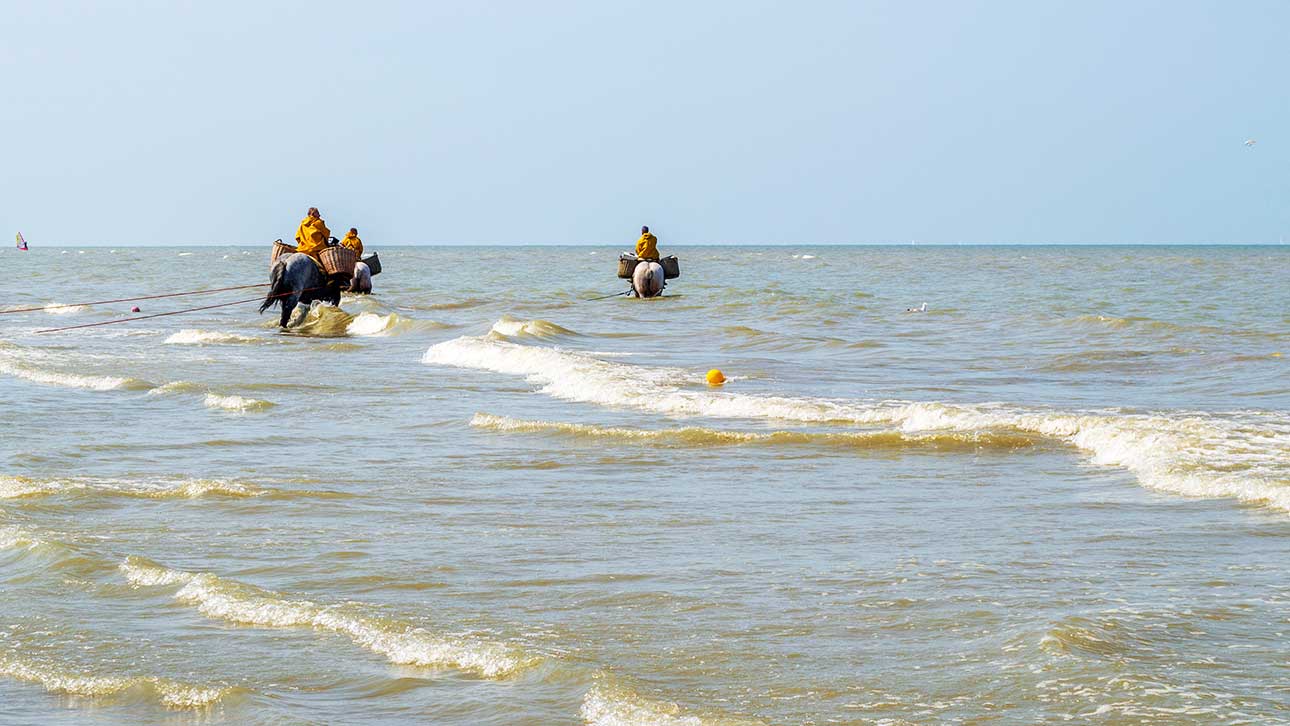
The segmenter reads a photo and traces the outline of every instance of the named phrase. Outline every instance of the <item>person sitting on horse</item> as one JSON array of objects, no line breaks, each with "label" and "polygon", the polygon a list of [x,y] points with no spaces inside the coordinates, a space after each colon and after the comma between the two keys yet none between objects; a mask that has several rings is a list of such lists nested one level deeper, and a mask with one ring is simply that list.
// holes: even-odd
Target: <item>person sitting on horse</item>
[{"label": "person sitting on horse", "polygon": [[358,232],[356,228],[350,228],[345,237],[341,240],[340,245],[352,250],[358,259],[362,259],[363,247],[362,239],[358,237]]},{"label": "person sitting on horse", "polygon": [[316,261],[320,261],[319,255],[327,247],[330,233],[317,208],[310,207],[305,218],[301,221],[295,239],[297,243],[297,251],[308,255]]},{"label": "person sitting on horse", "polygon": [[648,226],[642,226],[641,231],[641,235],[636,244],[635,252],[637,258],[642,260],[657,261],[660,259],[657,249],[657,240],[656,236],[650,233]]}]

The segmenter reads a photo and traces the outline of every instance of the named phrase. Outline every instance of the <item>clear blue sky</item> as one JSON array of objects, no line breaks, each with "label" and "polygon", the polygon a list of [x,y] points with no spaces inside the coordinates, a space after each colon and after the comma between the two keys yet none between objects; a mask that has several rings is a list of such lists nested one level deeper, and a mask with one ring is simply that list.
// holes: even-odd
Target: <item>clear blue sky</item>
[{"label": "clear blue sky", "polygon": [[0,0],[0,137],[0,226],[42,244],[256,243],[290,236],[307,206],[318,205],[334,232],[357,224],[370,244],[494,242],[523,243],[630,242],[641,223],[652,225],[665,243],[1266,242],[1290,235],[1290,3],[1153,1],[733,2],[560,2],[58,2]]}]

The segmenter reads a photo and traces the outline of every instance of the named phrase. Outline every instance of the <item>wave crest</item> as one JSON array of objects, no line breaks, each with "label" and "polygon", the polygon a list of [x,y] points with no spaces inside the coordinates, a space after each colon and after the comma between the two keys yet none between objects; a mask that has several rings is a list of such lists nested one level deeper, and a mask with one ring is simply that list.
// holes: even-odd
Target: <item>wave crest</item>
[{"label": "wave crest", "polygon": [[96,391],[107,391],[121,389],[132,389],[139,390],[151,388],[152,384],[142,380],[128,377],[92,375],[55,371],[0,359],[0,372],[4,373],[39,384]]},{"label": "wave crest", "polygon": [[164,344],[181,345],[234,344],[249,344],[270,343],[266,339],[218,331],[208,331],[197,329],[184,329],[165,338]]},{"label": "wave crest", "polygon": [[535,663],[537,659],[507,645],[466,637],[441,636],[411,624],[362,612],[362,605],[325,606],[305,599],[288,599],[276,593],[213,575],[172,570],[140,557],[130,556],[119,567],[133,586],[182,586],[174,595],[176,600],[193,605],[205,616],[246,625],[286,628],[307,628],[346,635],[356,644],[382,655],[394,664],[428,667],[452,668],[487,678],[503,678]]},{"label": "wave crest", "polygon": [[765,445],[817,445],[856,449],[889,450],[920,449],[943,450],[978,450],[984,448],[1012,450],[1034,446],[1039,441],[1035,436],[1018,433],[980,431],[916,434],[895,430],[882,430],[846,432],[796,431],[759,432],[720,430],[698,427],[663,429],[635,429],[519,419],[478,412],[471,420],[471,426],[503,432],[559,434],[582,438],[604,438],[650,442],[656,445],[695,446],[760,444]]},{"label": "wave crest", "polygon": [[508,315],[504,316],[492,324],[490,332],[491,335],[502,338],[537,338],[542,339],[571,336],[577,336],[576,332],[547,320],[537,319],[527,321],[518,319]]},{"label": "wave crest", "polygon": [[135,693],[155,701],[168,708],[180,710],[207,708],[235,689],[190,684],[167,678],[146,676],[134,677],[90,675],[47,664],[38,664],[8,656],[0,657],[0,675],[41,685],[46,691],[84,697],[99,697]]},{"label": "wave crest", "polygon": [[419,320],[402,316],[393,312],[385,315],[369,312],[362,312],[353,318],[349,323],[346,329],[347,335],[367,337],[382,337],[422,331],[441,329],[450,326],[431,320]]},{"label": "wave crest", "polygon": [[646,698],[622,685],[610,685],[603,676],[585,695],[580,711],[586,726],[765,726],[764,722],[745,719],[715,712],[689,713],[676,703]]},{"label": "wave crest", "polygon": [[697,389],[698,373],[605,361],[588,354],[551,347],[528,346],[484,337],[460,337],[428,348],[423,363],[488,370],[525,377],[543,393],[560,399],[639,410],[667,416],[695,416],[887,427],[907,433],[1013,434],[1038,436],[1068,444],[1091,454],[1095,463],[1126,468],[1146,487],[1189,496],[1234,499],[1290,512],[1290,420],[1279,414],[1130,414],[1114,412],[1073,412],[998,404],[964,404],[894,401],[845,401],[783,396],[763,396]]},{"label": "wave crest", "polygon": [[186,479],[177,481],[155,480],[100,479],[84,477],[74,477],[41,479],[6,476],[0,478],[0,499],[11,499],[71,494],[84,494],[152,499],[193,498],[216,496],[247,498],[269,495],[269,490],[250,484],[222,480]]},{"label": "wave crest", "polygon": [[234,395],[225,395],[213,393],[207,393],[203,400],[203,403],[207,408],[237,412],[262,411],[277,405],[270,401]]}]

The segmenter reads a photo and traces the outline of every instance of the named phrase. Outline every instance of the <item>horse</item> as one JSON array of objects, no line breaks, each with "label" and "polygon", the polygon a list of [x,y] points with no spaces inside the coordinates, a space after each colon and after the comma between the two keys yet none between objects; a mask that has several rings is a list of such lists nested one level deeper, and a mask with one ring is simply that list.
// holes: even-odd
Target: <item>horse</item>
[{"label": "horse", "polygon": [[355,270],[347,291],[351,293],[366,294],[370,294],[372,290],[372,277],[369,265],[359,260],[355,265]]},{"label": "horse", "polygon": [[260,314],[277,303],[281,305],[280,327],[286,328],[292,313],[298,304],[308,304],[320,300],[337,306],[340,301],[340,286],[336,281],[330,280],[309,256],[302,253],[292,253],[280,257],[272,266],[270,274],[270,289],[259,310]]},{"label": "horse", "polygon": [[636,266],[632,275],[632,290],[637,298],[651,298],[661,295],[665,284],[665,274],[662,265],[654,261],[641,261]]}]

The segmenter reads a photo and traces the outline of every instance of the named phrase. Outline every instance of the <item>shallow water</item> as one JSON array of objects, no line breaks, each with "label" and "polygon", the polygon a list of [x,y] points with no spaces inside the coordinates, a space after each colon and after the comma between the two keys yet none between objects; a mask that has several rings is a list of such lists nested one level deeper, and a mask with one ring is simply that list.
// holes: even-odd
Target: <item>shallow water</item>
[{"label": "shallow water", "polygon": [[[374,295],[315,309],[286,334],[251,304],[44,335],[38,329],[130,318],[128,303],[0,315],[0,716],[16,722],[117,723],[764,724],[1031,723],[1064,720],[1113,724],[1290,723],[1285,636],[1290,624],[1290,249],[1282,247],[816,247],[676,249],[684,272],[660,300],[586,299],[619,291],[612,248],[387,248]],[[3,310],[258,282],[266,276],[267,248],[49,248],[5,255],[25,283],[0,302]],[[147,314],[255,297],[255,290],[137,302]],[[712,366],[732,379],[720,390],[702,384]]]}]

